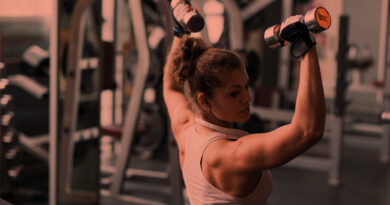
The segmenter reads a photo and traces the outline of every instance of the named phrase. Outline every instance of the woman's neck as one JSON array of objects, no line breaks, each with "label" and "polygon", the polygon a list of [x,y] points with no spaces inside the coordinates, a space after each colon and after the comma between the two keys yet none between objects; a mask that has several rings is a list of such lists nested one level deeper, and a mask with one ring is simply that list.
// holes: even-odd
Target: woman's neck
[{"label": "woman's neck", "polygon": [[217,118],[216,116],[208,114],[207,114],[204,113],[200,114],[199,118],[200,118],[210,123],[223,127],[229,128],[233,128],[233,123],[225,121],[222,120]]}]

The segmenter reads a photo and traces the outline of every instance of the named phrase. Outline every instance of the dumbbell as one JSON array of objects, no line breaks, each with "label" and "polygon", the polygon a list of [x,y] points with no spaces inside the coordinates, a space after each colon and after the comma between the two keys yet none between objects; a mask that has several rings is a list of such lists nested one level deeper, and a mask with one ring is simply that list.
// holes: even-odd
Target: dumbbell
[{"label": "dumbbell", "polygon": [[3,143],[7,145],[11,145],[17,142],[18,135],[14,129],[10,129],[8,130],[6,131],[8,132],[3,132],[2,141]]},{"label": "dumbbell", "polygon": [[5,110],[9,109],[11,100],[12,100],[12,96],[11,96],[7,94],[3,95],[0,99],[0,102],[1,110]]},{"label": "dumbbell", "polygon": [[7,79],[3,78],[4,79],[0,79],[0,93],[2,93],[7,86],[8,86],[9,82]]},{"label": "dumbbell", "polygon": [[4,63],[0,61],[0,78],[2,75],[3,71],[5,67],[5,64]]},{"label": "dumbbell", "polygon": [[0,120],[0,125],[2,132],[7,132],[10,126],[14,116],[14,113],[10,111],[9,111],[5,113],[1,113],[2,115]]},{"label": "dumbbell", "polygon": [[205,22],[203,18],[196,10],[196,9],[189,11],[187,11],[187,6],[185,5],[190,5],[190,1],[178,0],[172,0],[171,2],[171,6],[174,18],[176,22],[181,28],[182,30],[190,32],[198,32],[202,30],[205,24]]},{"label": "dumbbell", "polygon": [[[308,11],[304,16],[298,15],[293,17],[299,18],[296,20],[303,23],[311,33],[319,33],[329,28],[331,24],[331,18],[329,12],[325,8],[321,7],[317,7]],[[284,38],[297,38],[293,35],[299,35],[296,28],[292,27],[292,25],[290,29],[288,24],[285,28],[281,28],[281,24],[277,24],[272,26],[267,29],[264,34],[265,43],[269,48],[274,49],[286,46],[289,42]],[[283,29],[287,29],[284,36],[279,32]]]},{"label": "dumbbell", "polygon": [[355,44],[350,44],[349,47],[347,56],[349,67],[353,69],[353,68],[363,70],[363,69],[367,69],[373,62],[372,54],[370,49],[368,45],[366,44],[362,45],[364,46],[359,46]]},{"label": "dumbbell", "polygon": [[40,47],[36,45],[35,45],[28,47],[24,52],[22,58],[22,67],[27,74],[32,75],[40,75],[44,74],[48,75],[49,63],[49,52]]}]

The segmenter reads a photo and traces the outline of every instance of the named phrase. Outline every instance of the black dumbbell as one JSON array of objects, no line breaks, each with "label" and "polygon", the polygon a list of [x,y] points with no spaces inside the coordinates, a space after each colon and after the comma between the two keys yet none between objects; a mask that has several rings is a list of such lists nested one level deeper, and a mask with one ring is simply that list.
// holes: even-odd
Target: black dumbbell
[{"label": "black dumbbell", "polygon": [[[299,15],[288,18],[291,22],[291,18],[296,18],[296,21],[299,21],[303,24],[294,24],[287,22],[283,22],[285,26],[282,29],[280,24],[274,25],[270,27],[265,31],[264,35],[265,43],[269,48],[273,49],[282,47],[287,45],[290,39],[296,39],[297,35],[299,35],[299,29],[301,29],[296,26],[305,25],[308,30],[313,33],[319,33],[329,28],[331,24],[331,18],[329,13],[324,7],[318,7],[308,11],[305,16]],[[284,29],[283,33],[279,32]]]},{"label": "black dumbbell", "polygon": [[49,71],[49,52],[40,47],[36,45],[35,45],[28,47],[23,54],[22,59],[22,67],[27,74],[32,75],[40,75],[45,74],[47,75]]}]

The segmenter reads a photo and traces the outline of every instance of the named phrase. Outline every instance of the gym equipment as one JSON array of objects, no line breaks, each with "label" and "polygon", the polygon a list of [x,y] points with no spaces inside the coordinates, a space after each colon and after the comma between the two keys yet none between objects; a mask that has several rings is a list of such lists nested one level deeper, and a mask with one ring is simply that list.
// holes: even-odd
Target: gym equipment
[{"label": "gym equipment", "polygon": [[368,68],[373,62],[372,55],[370,49],[366,44],[361,47],[355,44],[350,44],[347,55],[348,57],[348,65],[350,69],[356,69],[363,70]]},{"label": "gym equipment", "polygon": [[[103,172],[113,175],[112,179],[108,180],[104,179],[105,183],[111,184],[109,191],[103,189],[101,192],[104,196],[108,196],[115,201],[123,201],[141,204],[161,204],[161,201],[154,201],[138,195],[126,193],[126,188],[129,183],[124,183],[127,179],[134,180],[133,176],[141,176],[150,180],[159,179],[156,181],[169,180],[171,189],[169,202],[172,204],[182,203],[182,186],[180,176],[179,165],[177,157],[178,153],[175,143],[167,143],[170,155],[169,160],[169,164],[162,170],[155,170],[151,167],[148,169],[134,169],[132,162],[136,159],[133,157],[137,148],[135,144],[137,139],[141,135],[153,135],[158,134],[152,132],[161,132],[157,135],[165,134],[164,130],[167,125],[162,117],[165,117],[158,108],[156,102],[159,96],[152,93],[158,92],[154,84],[158,82],[149,77],[155,72],[151,69],[158,69],[159,61],[153,63],[151,49],[154,44],[148,45],[149,40],[153,39],[147,38],[146,27],[142,6],[143,1],[129,1],[129,7],[132,18],[138,20],[132,22],[134,30],[135,40],[137,50],[129,56],[135,59],[132,63],[137,62],[134,66],[136,72],[130,72],[133,82],[130,99],[127,105],[126,113],[122,127],[102,127],[102,134],[106,134],[120,139],[121,143],[121,152],[115,161],[115,168],[108,166],[102,167]],[[158,1],[158,8],[168,8],[161,11],[161,18],[169,21],[163,25],[168,27],[163,29],[169,31],[173,28],[168,25],[173,25],[171,9],[168,1]],[[151,144],[140,137],[138,144]],[[136,188],[136,192],[142,188]],[[155,77],[160,80],[160,76]]]},{"label": "gym equipment", "polygon": [[381,28],[384,28],[381,32],[381,42],[385,44],[381,46],[379,62],[378,61],[379,67],[383,68],[385,72],[385,78],[384,82],[385,82],[383,93],[383,111],[381,114],[381,119],[384,124],[383,127],[383,131],[381,135],[380,148],[381,146],[380,160],[384,163],[389,163],[390,159],[390,117],[390,71],[389,62],[390,60],[388,56],[389,52],[388,41],[389,43],[389,33],[388,29],[389,25],[389,17],[388,15],[390,10],[389,5],[389,1],[383,1],[382,12],[382,24]]},{"label": "gym equipment", "polygon": [[198,32],[203,29],[205,23],[203,18],[196,10],[188,11],[187,10],[186,4],[191,4],[187,1],[177,0],[172,0],[171,2],[172,12],[175,19],[179,26],[180,26],[181,32],[187,32],[185,31],[194,32]]},{"label": "gym equipment", "polygon": [[[331,18],[328,12],[325,8],[321,7],[317,7],[307,12],[304,16],[298,15],[291,18],[286,19],[282,24],[286,24],[283,29],[280,24],[273,25],[267,29],[264,34],[265,43],[269,48],[274,49],[286,46],[289,42],[293,43],[297,39],[300,34],[300,30],[302,30],[301,26],[305,25],[307,29],[311,32],[315,33],[319,33],[329,28],[331,24]],[[286,22],[286,20],[292,21],[294,22]]]},{"label": "gym equipment", "polygon": [[[8,101],[6,95],[4,95],[4,90],[6,86],[6,82],[2,78],[3,71],[5,67],[4,63],[0,61],[0,98],[1,96],[0,104],[1,102],[0,111],[0,118],[1,120],[0,125],[1,123],[0,130],[0,183],[0,195],[4,195],[3,194],[8,192],[10,187],[10,184],[9,179],[7,173],[9,165],[5,157],[4,157],[7,152],[8,152],[9,146],[8,146],[12,141],[13,140],[8,137],[4,137],[8,131],[4,130],[7,129],[2,123],[3,119],[3,114],[7,113]],[[1,49],[1,44],[0,46],[0,51]],[[1,40],[1,36],[0,34],[0,38]]]},{"label": "gym equipment", "polygon": [[[94,3],[98,3],[101,1],[89,0],[81,0],[75,2],[74,8],[71,15],[69,44],[67,52],[65,80],[66,78],[66,90],[62,108],[62,119],[60,124],[58,154],[57,159],[51,159],[59,161],[56,164],[58,183],[55,185],[58,190],[58,199],[59,203],[86,204],[94,204],[98,203],[99,187],[98,188],[99,174],[99,155],[97,143],[99,134],[94,132],[90,132],[88,139],[81,138],[81,142],[77,142],[77,130],[84,128],[91,129],[97,129],[99,116],[86,120],[81,118],[80,111],[86,112],[90,115],[99,111],[98,101],[99,103],[99,95],[91,95],[82,100],[84,96],[80,94],[82,77],[80,64],[83,53],[84,38],[87,22],[87,14],[91,14],[89,9],[93,8]],[[82,160],[85,163],[77,163],[74,159],[80,157],[83,159],[88,156],[90,160]],[[79,153],[78,145],[86,149],[83,152]],[[89,107],[82,108],[83,103],[89,104]],[[78,176],[78,180],[73,179]]]},{"label": "gym equipment", "polygon": [[39,75],[48,74],[49,64],[49,54],[47,51],[36,45],[35,45],[28,47],[23,54],[22,59],[22,67],[28,75]]},{"label": "gym equipment", "polygon": [[14,85],[21,88],[22,89],[33,96],[38,99],[43,99],[47,97],[48,95],[48,88],[43,86],[31,78],[27,76],[18,74],[16,75],[8,76],[8,80],[10,85]]}]

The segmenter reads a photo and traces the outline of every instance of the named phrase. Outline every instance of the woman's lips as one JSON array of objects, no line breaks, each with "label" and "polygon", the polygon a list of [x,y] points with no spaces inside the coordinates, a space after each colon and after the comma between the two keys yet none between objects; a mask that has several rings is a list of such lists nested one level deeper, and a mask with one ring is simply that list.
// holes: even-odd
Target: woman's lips
[{"label": "woman's lips", "polygon": [[250,108],[249,107],[241,111],[241,113],[249,113],[250,112]]}]

